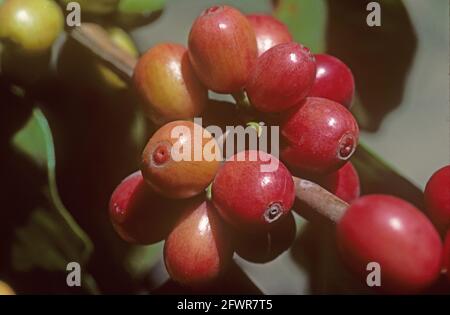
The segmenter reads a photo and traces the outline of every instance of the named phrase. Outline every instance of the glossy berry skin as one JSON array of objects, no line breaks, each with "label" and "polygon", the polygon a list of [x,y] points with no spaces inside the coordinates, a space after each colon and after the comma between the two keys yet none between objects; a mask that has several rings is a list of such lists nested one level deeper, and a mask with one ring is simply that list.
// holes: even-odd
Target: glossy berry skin
[{"label": "glossy berry skin", "polygon": [[152,244],[165,239],[174,225],[178,217],[178,212],[173,201],[163,198],[152,190],[145,182],[142,176],[141,171],[137,171],[125,178],[116,188],[111,196],[109,204],[109,213],[110,219],[115,230],[121,238],[128,242],[143,245]]},{"label": "glossy berry skin", "polygon": [[234,245],[236,253],[241,257],[248,261],[256,263],[266,263],[275,259],[291,247],[295,239],[296,233],[296,229],[295,220],[292,212],[289,212],[282,220],[278,221],[274,227],[269,232],[244,233],[237,231],[233,233],[234,237]]},{"label": "glossy berry skin", "polygon": [[221,276],[231,262],[233,253],[231,236],[226,226],[209,201],[201,201],[188,205],[183,216],[174,228],[167,238],[164,247],[164,259],[167,271],[173,280],[183,285],[190,286],[197,286],[206,284],[216,279]]},{"label": "glossy berry skin", "polygon": [[311,174],[326,174],[335,171],[344,165],[352,155],[357,147],[359,136],[359,129],[356,121],[353,116],[346,108],[335,102],[325,99],[308,97],[293,109],[286,114],[280,127],[282,142],[281,157],[288,167],[295,171]]},{"label": "glossy berry skin", "polygon": [[[213,181],[214,177],[220,166],[220,150],[215,140],[208,131],[190,121],[175,121],[165,125],[155,132],[148,142],[142,155],[141,169],[146,182],[156,191],[167,198],[182,199],[192,197],[199,194],[204,191],[209,184]],[[188,155],[181,155],[184,151]]]},{"label": "glossy berry skin", "polygon": [[341,199],[348,203],[350,203],[356,199],[360,196],[360,182],[358,173],[354,167],[351,162],[347,162],[345,165],[338,170],[334,172],[321,177],[317,181],[317,183]]},{"label": "glossy berry skin", "polygon": [[450,165],[448,165],[435,172],[429,180],[426,186],[424,194],[425,194],[425,203],[427,212],[432,220],[439,228],[446,229],[450,228]]},{"label": "glossy berry skin", "polygon": [[292,36],[289,31],[286,25],[285,25],[277,19],[270,15],[260,14],[252,14],[246,16],[252,25],[255,32],[257,42],[258,50],[258,56],[262,55],[266,51],[275,46],[280,44],[292,42]]},{"label": "glossy berry skin", "polygon": [[387,293],[414,293],[422,291],[434,282],[439,277],[442,260],[442,243],[438,233],[426,216],[412,205],[405,201],[395,197],[386,195],[368,195],[358,199],[351,204],[337,226],[337,240],[341,256],[350,268],[364,283],[368,273],[366,269],[369,262],[377,262],[381,267],[381,290]]},{"label": "glossy berry skin", "polygon": [[257,63],[251,72],[245,88],[250,101],[257,110],[270,113],[281,112],[290,108],[297,104],[307,96],[315,80],[316,68],[314,57],[311,53],[309,49],[297,43],[284,43],[276,46],[268,50],[257,59]]},{"label": "glossy berry skin", "polygon": [[191,29],[188,42],[190,59],[197,74],[206,87],[214,91],[220,93],[232,93],[240,91],[243,87],[256,60],[257,56],[257,45],[254,31],[250,23],[244,15],[234,8],[227,6],[214,6],[205,10],[196,20]]},{"label": "glossy berry skin", "polygon": [[450,230],[449,230],[446,235],[444,244],[444,248],[443,255],[444,255],[443,260],[443,267],[446,271],[446,274],[449,281],[450,283]]},{"label": "glossy berry skin", "polygon": [[[242,151],[226,161],[217,174],[212,185],[212,200],[222,217],[237,229],[246,232],[260,230],[269,230],[279,219],[288,214],[294,201],[294,184],[290,173],[282,163],[274,157],[261,151]],[[269,169],[261,168],[266,167],[271,163],[273,167]]]},{"label": "glossy berry skin", "polygon": [[147,115],[155,124],[160,125],[171,121],[183,119],[190,119],[199,115],[206,106],[208,94],[206,89],[199,80],[195,73],[189,60],[187,49],[181,45],[168,43],[156,45],[143,55],[139,60],[136,66],[133,78],[134,86],[141,99],[143,104],[143,108]]},{"label": "glossy berry skin", "polygon": [[347,65],[337,58],[326,54],[317,54],[315,56],[317,69],[315,82],[308,96],[327,98],[343,105],[348,108],[351,107],[355,91],[355,84],[352,72]]},{"label": "glossy berry skin", "polygon": [[8,0],[0,6],[0,39],[6,39],[13,44],[13,47],[18,49],[19,53],[34,54],[40,54],[48,51],[63,29],[64,18],[61,9],[54,1],[48,0]]}]

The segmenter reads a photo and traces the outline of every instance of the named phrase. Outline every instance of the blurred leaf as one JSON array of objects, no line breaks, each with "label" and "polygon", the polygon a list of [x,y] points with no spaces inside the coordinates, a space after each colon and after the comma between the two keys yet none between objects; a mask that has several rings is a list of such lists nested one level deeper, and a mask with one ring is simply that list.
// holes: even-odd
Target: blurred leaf
[{"label": "blurred leaf", "polygon": [[287,25],[294,38],[294,40],[310,48],[315,53],[319,53],[325,51],[327,16],[327,5],[325,0],[280,0],[277,4],[274,15]]},{"label": "blurred leaf", "polygon": [[361,128],[368,131],[377,131],[385,116],[401,104],[407,77],[413,62],[417,45],[415,30],[403,1],[382,0],[377,1],[381,6],[381,27],[369,27],[365,21],[369,12],[365,9],[370,0],[328,0],[329,16],[327,34],[327,52],[344,61],[351,69],[354,75],[358,97],[352,110],[357,118]]},{"label": "blurred leaf", "polygon": [[127,271],[133,278],[138,279],[142,278],[143,275],[147,274],[153,265],[157,263],[160,258],[161,260],[163,249],[163,241],[153,245],[147,246],[135,246],[127,253],[127,257],[125,261],[125,268]]},{"label": "blurred leaf", "polygon": [[118,10],[123,13],[143,13],[143,14],[161,10],[164,8],[166,0],[120,0]]},{"label": "blurred leaf", "polygon": [[[101,15],[108,14],[114,12],[117,8],[117,7],[119,0],[77,0],[77,1],[80,5],[82,11],[87,13]],[[59,0],[64,7],[66,7],[68,3],[73,2],[73,0]]]},{"label": "blurred leaf", "polygon": [[360,143],[357,150],[351,160],[357,170],[360,177],[361,183],[362,194],[372,194],[376,193],[381,194],[390,194],[406,200],[410,202],[420,209],[423,209],[423,191],[417,187],[400,174],[391,166],[378,156],[365,145]]},{"label": "blurred leaf", "polygon": [[92,242],[74,220],[61,201],[59,196],[55,179],[55,157],[52,134],[45,116],[39,108],[34,108],[30,119],[23,129],[17,133],[12,142],[16,149],[24,154],[38,166],[47,169],[47,185],[38,188],[43,196],[41,204],[36,206],[25,225],[17,229],[15,233],[15,239],[13,243],[12,254],[13,265],[17,270],[24,271],[37,267],[52,271],[64,271],[68,262],[74,261],[83,265],[87,262],[93,250]]}]

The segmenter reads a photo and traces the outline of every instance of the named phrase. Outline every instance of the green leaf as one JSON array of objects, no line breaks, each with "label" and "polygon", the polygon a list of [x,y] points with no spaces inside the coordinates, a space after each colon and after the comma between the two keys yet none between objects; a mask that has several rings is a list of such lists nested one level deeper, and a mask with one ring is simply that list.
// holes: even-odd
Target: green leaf
[{"label": "green leaf", "polygon": [[[92,242],[75,221],[63,204],[59,196],[55,176],[55,154],[52,134],[46,118],[40,109],[35,107],[29,120],[21,130],[13,137],[12,143],[16,150],[27,156],[38,167],[46,169],[47,181],[43,187],[37,187],[41,195],[40,202],[29,216],[27,222],[16,230],[12,250],[12,261],[14,268],[20,271],[27,271],[37,267],[52,271],[64,271],[68,262],[76,261],[82,265],[87,262],[93,250]],[[30,185],[30,189],[36,188]]]},{"label": "green leaf", "polygon": [[327,8],[327,4],[325,0],[280,0],[275,12],[275,16],[287,25],[295,41],[299,42],[308,47],[315,53],[320,53],[325,51],[326,45]]},{"label": "green leaf", "polygon": [[144,14],[156,11],[162,10],[165,5],[166,0],[121,0],[118,7],[118,11],[124,13],[140,13]]},{"label": "green leaf", "polygon": [[124,261],[126,271],[130,274],[132,278],[136,279],[140,279],[143,275],[147,274],[153,265],[155,265],[162,256],[163,250],[163,241],[153,245],[147,246],[135,246],[131,248],[127,255],[125,262]]}]

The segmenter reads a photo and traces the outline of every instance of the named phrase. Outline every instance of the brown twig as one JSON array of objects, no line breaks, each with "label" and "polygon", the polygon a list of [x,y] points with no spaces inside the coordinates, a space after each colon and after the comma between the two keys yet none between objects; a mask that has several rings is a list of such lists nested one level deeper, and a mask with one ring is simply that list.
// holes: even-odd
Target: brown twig
[{"label": "brown twig", "polygon": [[333,222],[337,223],[346,211],[348,204],[333,194],[329,192],[317,184],[313,182],[295,177],[293,177],[295,186],[296,198],[300,201],[314,210],[314,211]]},{"label": "brown twig", "polygon": [[[131,56],[112,43],[107,33],[101,26],[90,23],[83,23],[82,26],[74,28],[71,32],[71,36],[82,45],[88,49],[98,58],[120,76],[124,79],[128,81],[132,78],[134,69],[137,62],[136,58]],[[349,205],[317,184],[310,181],[293,177],[295,185],[296,198],[322,216],[335,223],[338,222]]]},{"label": "brown twig", "polygon": [[71,37],[88,49],[103,62],[122,78],[129,81],[133,75],[134,69],[137,62],[136,58],[135,58],[120,48],[111,41],[107,32],[99,25],[91,23],[84,23],[80,26],[75,28],[71,31]]}]

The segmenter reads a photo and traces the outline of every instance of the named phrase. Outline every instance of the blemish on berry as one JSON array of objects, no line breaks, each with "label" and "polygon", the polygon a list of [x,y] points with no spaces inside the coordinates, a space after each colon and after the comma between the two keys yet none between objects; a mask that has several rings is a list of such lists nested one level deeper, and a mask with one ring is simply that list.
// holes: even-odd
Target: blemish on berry
[{"label": "blemish on berry", "polygon": [[271,223],[275,221],[279,218],[280,218],[283,213],[283,208],[281,204],[277,202],[274,202],[268,207],[264,214],[264,218],[266,222]]},{"label": "blemish on berry", "polygon": [[339,159],[343,160],[347,160],[352,156],[355,151],[357,145],[357,141],[353,135],[348,133],[347,133],[340,139],[339,144],[337,155]]},{"label": "blemish on berry", "polygon": [[170,160],[170,149],[168,145],[164,143],[160,144],[154,149],[152,156],[152,160],[155,165],[161,165],[165,163]]}]

